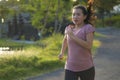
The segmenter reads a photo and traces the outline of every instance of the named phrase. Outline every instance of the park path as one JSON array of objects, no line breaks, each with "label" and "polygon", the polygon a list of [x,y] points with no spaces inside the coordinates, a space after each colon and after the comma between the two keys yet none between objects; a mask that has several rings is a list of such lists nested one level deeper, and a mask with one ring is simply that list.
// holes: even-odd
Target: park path
[{"label": "park path", "polygon": [[[97,53],[94,58],[94,61],[96,69],[96,73],[95,80],[120,80],[120,61],[119,63],[120,59],[120,29],[108,28],[100,28],[102,29],[97,29],[96,31],[106,35],[108,36],[104,38],[99,38],[99,39],[102,43],[101,47],[98,49]],[[59,69],[59,70],[49,73],[39,76],[33,77],[26,79],[27,80],[64,80],[64,69]]]}]

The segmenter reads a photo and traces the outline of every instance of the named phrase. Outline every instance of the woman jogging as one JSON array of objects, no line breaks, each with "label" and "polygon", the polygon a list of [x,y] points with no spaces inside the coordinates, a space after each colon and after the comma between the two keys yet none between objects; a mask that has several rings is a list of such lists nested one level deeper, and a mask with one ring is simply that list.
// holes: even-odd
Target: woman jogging
[{"label": "woman jogging", "polygon": [[91,23],[90,21],[92,21],[91,18],[91,10],[86,9],[86,7],[79,5],[75,6],[74,6],[72,10],[72,23],[73,21],[74,25],[68,25],[65,30],[65,34],[62,45],[61,51],[59,55],[59,59],[62,59],[64,55],[64,53],[67,47],[68,49],[68,54],[65,66],[65,80],[78,80],[80,77],[80,80],[94,80],[95,72],[92,56],[91,50],[93,42],[94,35],[95,29]]}]

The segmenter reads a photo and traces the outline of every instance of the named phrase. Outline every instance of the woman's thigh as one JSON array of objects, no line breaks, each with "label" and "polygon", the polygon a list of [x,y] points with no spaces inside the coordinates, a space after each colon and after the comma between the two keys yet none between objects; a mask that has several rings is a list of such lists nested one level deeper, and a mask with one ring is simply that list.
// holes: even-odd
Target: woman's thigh
[{"label": "woman's thigh", "polygon": [[65,80],[78,80],[78,77],[76,72],[73,72],[69,70],[65,70]]},{"label": "woman's thigh", "polygon": [[93,67],[89,69],[81,72],[80,75],[81,80],[94,80],[95,76],[95,68]]}]

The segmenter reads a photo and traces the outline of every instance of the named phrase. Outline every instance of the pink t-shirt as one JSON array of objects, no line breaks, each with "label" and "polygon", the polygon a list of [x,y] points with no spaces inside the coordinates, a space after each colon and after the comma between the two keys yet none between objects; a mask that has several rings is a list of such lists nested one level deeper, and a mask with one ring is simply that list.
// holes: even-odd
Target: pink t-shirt
[{"label": "pink t-shirt", "polygon": [[[82,71],[90,68],[94,66],[92,56],[91,51],[81,46],[75,42],[71,39],[70,38],[67,34],[68,49],[68,55],[67,60],[65,65],[65,69],[77,72],[78,71]],[[91,26],[93,25],[87,24],[85,25],[78,30],[72,29],[74,34],[74,35],[83,40],[86,41],[86,36],[87,34],[95,31],[95,28],[93,27]],[[65,34],[68,29],[69,31],[70,26],[67,26],[65,30]]]}]

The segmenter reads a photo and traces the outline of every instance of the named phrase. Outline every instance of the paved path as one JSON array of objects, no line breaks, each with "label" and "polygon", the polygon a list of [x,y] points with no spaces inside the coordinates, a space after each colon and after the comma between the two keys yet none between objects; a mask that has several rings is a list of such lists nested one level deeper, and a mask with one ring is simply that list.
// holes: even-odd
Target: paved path
[{"label": "paved path", "polygon": [[[97,31],[107,35],[109,37],[105,38],[101,38],[99,39],[102,43],[101,47],[98,50],[97,54],[94,58],[94,62],[96,67],[96,76],[95,80],[120,80],[120,61],[119,63],[120,59],[120,30],[119,30],[108,28],[104,29],[98,29]],[[64,80],[64,71],[65,70],[61,69],[59,70],[58,70],[54,72],[49,73],[41,76],[33,77],[26,80]]]}]

